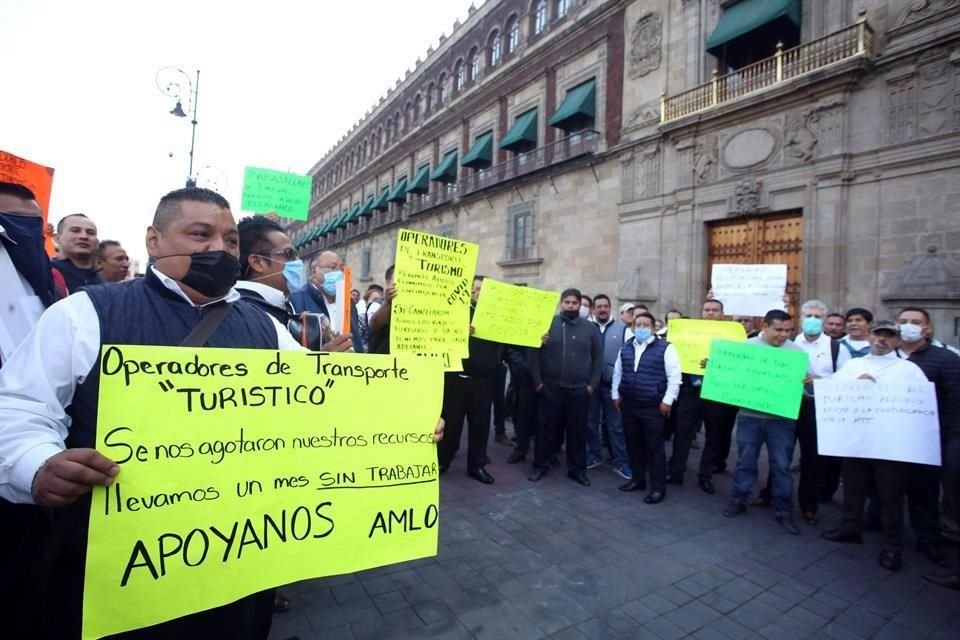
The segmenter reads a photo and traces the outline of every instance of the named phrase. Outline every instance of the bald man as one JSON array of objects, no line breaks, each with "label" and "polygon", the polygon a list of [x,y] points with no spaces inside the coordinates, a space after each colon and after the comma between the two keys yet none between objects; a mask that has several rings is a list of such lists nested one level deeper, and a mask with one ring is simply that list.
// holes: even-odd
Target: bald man
[{"label": "bald man", "polygon": [[307,312],[324,314],[330,319],[332,329],[339,334],[343,330],[341,318],[343,304],[350,305],[351,313],[350,324],[354,353],[364,353],[357,309],[347,293],[344,300],[337,300],[337,284],[343,280],[343,262],[337,253],[330,251],[324,251],[312,259],[310,267],[310,282],[303,288],[290,294],[290,302],[297,313]]}]

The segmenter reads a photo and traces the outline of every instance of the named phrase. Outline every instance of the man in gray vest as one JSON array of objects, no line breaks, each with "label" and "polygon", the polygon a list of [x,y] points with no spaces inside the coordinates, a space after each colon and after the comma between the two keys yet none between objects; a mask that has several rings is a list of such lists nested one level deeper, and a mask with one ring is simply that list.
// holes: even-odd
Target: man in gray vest
[{"label": "man in gray vest", "polygon": [[624,342],[626,326],[611,316],[611,302],[606,294],[598,294],[593,300],[595,323],[603,344],[603,364],[599,389],[590,398],[587,433],[587,469],[599,467],[602,463],[602,424],[606,424],[608,435],[612,466],[615,472],[626,480],[630,480],[633,476],[628,462],[622,420],[612,401],[611,389],[614,366]]}]

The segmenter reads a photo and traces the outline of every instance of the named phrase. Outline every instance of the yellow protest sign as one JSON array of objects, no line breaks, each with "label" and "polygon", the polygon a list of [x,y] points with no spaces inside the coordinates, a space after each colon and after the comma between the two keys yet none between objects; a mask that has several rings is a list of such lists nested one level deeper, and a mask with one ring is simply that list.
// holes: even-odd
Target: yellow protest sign
[{"label": "yellow protest sign", "polygon": [[710,320],[686,319],[672,319],[668,325],[667,337],[670,343],[674,345],[678,353],[683,373],[702,375],[705,371],[700,365],[701,361],[708,358],[711,340],[720,339],[735,341],[745,341],[747,336],[744,328],[739,322]]},{"label": "yellow protest sign", "polygon": [[474,337],[496,342],[539,348],[542,343],[542,336],[548,331],[559,302],[559,293],[509,284],[485,278],[482,284],[472,322],[475,329]]},{"label": "yellow protest sign", "polygon": [[392,303],[391,316],[390,353],[446,354],[452,365],[447,370],[453,370],[453,363],[468,356],[469,318],[470,297],[479,249],[478,245],[447,237],[403,229],[398,233],[395,273],[395,281],[398,294]]},{"label": "yellow protest sign", "polygon": [[[345,573],[437,554],[438,486],[437,453],[431,438],[441,409],[442,369],[433,358],[230,349],[189,349],[172,347],[104,346],[101,362],[97,449],[120,465],[121,471],[110,488],[95,488],[92,496],[83,603],[83,639],[91,639],[146,626],[232,602],[250,593],[309,578]],[[365,408],[374,400],[392,411],[389,419],[371,420]]]}]

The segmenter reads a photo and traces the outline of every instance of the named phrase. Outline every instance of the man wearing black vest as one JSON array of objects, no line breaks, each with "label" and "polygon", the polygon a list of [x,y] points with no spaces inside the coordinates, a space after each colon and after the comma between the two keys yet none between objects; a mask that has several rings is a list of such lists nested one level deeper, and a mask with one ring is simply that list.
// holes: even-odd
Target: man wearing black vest
[{"label": "man wearing black vest", "polygon": [[105,283],[96,264],[96,258],[99,246],[96,224],[83,213],[66,215],[57,225],[57,241],[62,259],[52,260],[53,266],[64,276],[69,293],[74,293],[83,287]]},{"label": "man wearing black vest", "polygon": [[678,394],[681,383],[681,370],[679,358],[674,347],[654,334],[655,317],[647,311],[635,315],[634,336],[621,349],[612,374],[612,397],[614,405],[623,415],[623,425],[633,477],[618,489],[625,492],[645,490],[649,473],[651,491],[643,500],[648,504],[656,504],[665,500],[667,471],[664,444],[664,425]]},{"label": "man wearing black vest", "polygon": [[[145,277],[117,284],[90,287],[50,307],[0,374],[0,496],[15,502],[33,503],[49,508],[53,531],[45,546],[46,571],[35,601],[44,607],[36,616],[32,637],[71,640],[80,636],[86,532],[92,485],[109,485],[121,469],[94,449],[97,426],[100,346],[106,344],[177,346],[184,343],[202,323],[209,335],[195,346],[274,349],[299,348],[283,327],[261,310],[243,301],[233,287],[239,273],[237,228],[227,202],[219,195],[206,189],[188,188],[169,193],[161,200],[145,240],[152,263]],[[128,634],[124,638],[222,638],[261,640],[267,637],[274,595],[271,590],[219,607]],[[46,609],[53,602],[55,615]]]}]

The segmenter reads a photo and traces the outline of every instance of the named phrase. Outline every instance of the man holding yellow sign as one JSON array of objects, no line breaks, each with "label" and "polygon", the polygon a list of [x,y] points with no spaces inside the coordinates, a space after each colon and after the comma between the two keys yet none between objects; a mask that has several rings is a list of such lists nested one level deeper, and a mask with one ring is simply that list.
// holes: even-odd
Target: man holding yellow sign
[{"label": "man holding yellow sign", "polygon": [[[349,389],[413,381],[427,388],[438,388],[439,370],[422,364],[376,359],[358,367],[358,357],[300,353],[300,368],[312,379],[296,381],[295,364],[275,351],[301,349],[278,322],[239,298],[233,287],[239,273],[237,229],[227,201],[213,191],[186,187],[162,198],[145,241],[154,264],[143,279],[88,289],[52,306],[21,348],[0,370],[0,495],[9,500],[52,507],[53,533],[45,543],[44,601],[58,603],[57,615],[40,617],[32,638],[74,639],[99,637],[155,624],[147,631],[126,633],[125,638],[183,638],[216,637],[263,640],[269,632],[273,587],[298,578],[267,567],[306,541],[334,540],[334,528],[354,526],[348,519],[332,514],[336,501],[320,494],[307,505],[291,505],[279,495],[243,503],[250,519],[233,517],[227,504],[254,495],[283,458],[297,450],[332,450],[340,455],[364,435],[369,446],[409,447],[430,442],[430,427],[418,419],[401,432],[358,434],[355,426],[328,408],[329,423],[281,434],[265,432],[276,410],[288,415],[280,424],[307,424],[289,418],[307,410],[323,416],[323,405],[349,401]],[[391,468],[388,455],[374,456],[365,484],[378,485],[431,480],[430,447],[409,460],[423,463]],[[368,539],[423,524],[430,498],[417,513],[389,512],[369,523]],[[301,472],[291,476],[270,478],[270,488],[326,488],[323,474]],[[135,345],[230,347],[229,351],[178,352]],[[396,561],[389,543],[370,556],[375,564]],[[226,487],[218,474],[241,469],[249,476]],[[425,408],[435,416],[440,399],[428,396]],[[268,538],[288,541],[268,555]],[[235,348],[266,350],[260,360]],[[421,555],[429,554],[429,537],[415,546]],[[142,528],[145,538],[126,538]],[[283,383],[259,382],[274,375]],[[93,487],[95,514],[89,514]],[[207,572],[198,568],[217,559]],[[227,426],[215,423],[219,412]],[[346,485],[345,474],[333,478]]]}]

